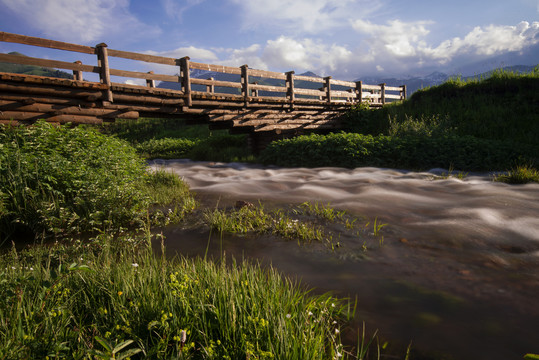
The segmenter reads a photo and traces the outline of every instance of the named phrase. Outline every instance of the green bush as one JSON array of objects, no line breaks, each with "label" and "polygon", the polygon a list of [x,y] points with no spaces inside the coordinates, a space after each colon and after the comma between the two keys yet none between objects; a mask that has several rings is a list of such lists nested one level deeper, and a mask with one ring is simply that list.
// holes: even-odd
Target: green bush
[{"label": "green bush", "polygon": [[261,154],[259,159],[262,163],[293,167],[315,167],[332,166],[352,168],[366,166],[418,169],[426,169],[438,167],[470,171],[481,170],[506,169],[526,157],[533,162],[537,161],[533,148],[525,145],[476,138],[469,136],[445,136],[441,137],[413,136],[398,137],[365,135],[350,133],[335,133],[327,135],[312,135],[277,141],[270,144]]},{"label": "green bush", "polygon": [[0,234],[5,235],[16,232],[27,232],[30,236],[43,233],[61,234],[96,229],[101,229],[128,224],[149,204],[149,198],[143,190],[147,175],[144,164],[131,146],[121,140],[103,135],[91,129],[83,127],[70,128],[66,127],[55,127],[43,122],[38,122],[34,127],[4,128],[0,133],[0,185],[2,202],[0,208]]}]

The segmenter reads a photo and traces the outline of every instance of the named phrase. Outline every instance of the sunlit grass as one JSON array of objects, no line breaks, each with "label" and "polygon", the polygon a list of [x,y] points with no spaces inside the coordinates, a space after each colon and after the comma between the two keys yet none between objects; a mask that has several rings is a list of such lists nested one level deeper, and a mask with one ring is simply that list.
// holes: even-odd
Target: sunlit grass
[{"label": "sunlit grass", "polygon": [[511,184],[523,184],[532,182],[539,183],[539,171],[536,169],[528,165],[521,165],[515,167],[504,174],[498,175],[494,177],[495,181],[503,182]]},{"label": "sunlit grass", "polygon": [[68,246],[36,247],[22,253],[10,252],[0,257],[0,289],[3,295],[0,299],[0,358],[85,358],[89,352],[100,359],[138,354],[146,358],[215,359],[331,359],[346,355],[340,339],[341,332],[353,313],[353,304],[338,300],[329,295],[314,296],[307,293],[297,284],[281,276],[273,269],[263,269],[255,264],[217,262],[179,258],[169,260],[152,253],[146,245],[147,240],[127,237],[114,240],[106,235],[86,243],[76,242]]}]

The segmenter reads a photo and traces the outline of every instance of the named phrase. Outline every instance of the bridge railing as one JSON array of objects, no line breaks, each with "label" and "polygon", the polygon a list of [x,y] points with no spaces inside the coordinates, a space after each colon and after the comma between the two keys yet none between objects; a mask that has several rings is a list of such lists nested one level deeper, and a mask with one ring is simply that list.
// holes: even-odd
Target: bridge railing
[{"label": "bridge railing", "polygon": [[[179,83],[181,93],[185,97],[187,106],[191,106],[193,96],[222,96],[240,98],[247,104],[262,99],[272,100],[281,99],[293,107],[294,103],[307,102],[316,102],[329,104],[367,102],[374,106],[381,106],[389,102],[406,99],[406,86],[391,87],[384,84],[374,85],[364,84],[360,81],[354,82],[331,79],[331,76],[321,78],[296,74],[292,71],[283,73],[252,69],[246,65],[235,67],[192,62],[188,56],[178,59],[153,55],[110,49],[103,42],[93,47],[10,33],[0,32],[0,41],[61,50],[97,56],[97,66],[84,64],[80,61],[70,62],[6,54],[0,54],[0,62],[39,66],[71,70],[75,81],[83,81],[83,73],[88,72],[98,74],[101,83],[106,85],[106,101],[113,102],[113,85],[127,86],[124,84],[112,83],[111,76],[146,80],[146,87],[155,87],[155,81]],[[114,57],[151,63],[179,67],[179,75],[174,75],[132,71],[110,68],[109,57]],[[237,81],[228,81],[216,80],[212,77],[207,79],[191,77],[191,72],[196,69],[214,73],[235,74]]]}]

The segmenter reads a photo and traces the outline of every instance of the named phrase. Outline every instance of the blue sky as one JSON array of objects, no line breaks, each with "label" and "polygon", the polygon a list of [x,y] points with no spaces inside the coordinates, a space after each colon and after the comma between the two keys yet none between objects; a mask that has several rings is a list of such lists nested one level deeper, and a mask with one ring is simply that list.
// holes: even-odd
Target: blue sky
[{"label": "blue sky", "polygon": [[[16,33],[93,46],[104,41],[112,49],[141,52],[178,58],[189,55],[193,61],[236,66],[247,64],[252,68],[280,71],[294,70],[298,73],[309,70],[321,75],[330,75],[339,79],[354,80],[362,76],[401,76],[426,74],[435,70],[456,73],[473,63],[486,62],[494,66],[506,65],[515,57],[524,54],[536,54],[518,59],[530,65],[539,63],[536,50],[539,46],[539,0],[447,0],[152,0],[0,0],[0,31]],[[29,56],[52,57],[63,60],[68,54],[53,54],[42,49],[20,47],[0,42],[0,52],[19,51]],[[149,69],[147,64],[127,65],[132,69],[173,73],[175,69]],[[85,63],[93,60],[81,58]]]}]

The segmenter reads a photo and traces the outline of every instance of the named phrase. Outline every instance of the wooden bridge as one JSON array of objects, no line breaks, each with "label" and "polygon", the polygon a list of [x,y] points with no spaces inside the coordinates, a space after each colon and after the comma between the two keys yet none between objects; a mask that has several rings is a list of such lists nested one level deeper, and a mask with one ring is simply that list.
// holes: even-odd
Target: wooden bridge
[{"label": "wooden bridge", "polygon": [[[0,73],[0,123],[30,124],[40,119],[56,123],[82,123],[99,124],[117,119],[136,119],[140,117],[175,117],[209,123],[211,128],[228,129],[232,132],[249,133],[253,148],[262,147],[268,140],[277,137],[297,134],[312,130],[329,130],[338,128],[343,114],[349,110],[351,105],[366,101],[372,106],[381,106],[392,101],[406,99],[406,88],[366,84],[332,79],[329,75],[323,78],[297,75],[292,71],[283,73],[252,69],[247,66],[233,67],[192,62],[188,56],[178,59],[110,49],[103,42],[93,47],[9,33],[0,32],[0,41],[61,50],[95,56],[96,65],[84,64],[80,61],[70,62],[8,54],[0,54],[0,62],[69,70],[73,72],[73,79],[66,79],[9,73]],[[109,61],[111,57],[140,61],[153,64],[178,67],[177,75],[130,71],[110,68]],[[190,76],[194,70],[204,70],[211,74],[227,74],[227,81]],[[132,85],[110,81],[117,78],[144,79],[147,86]],[[99,74],[99,81],[84,81],[85,72]],[[176,85],[177,90],[154,86],[156,81]]]}]

